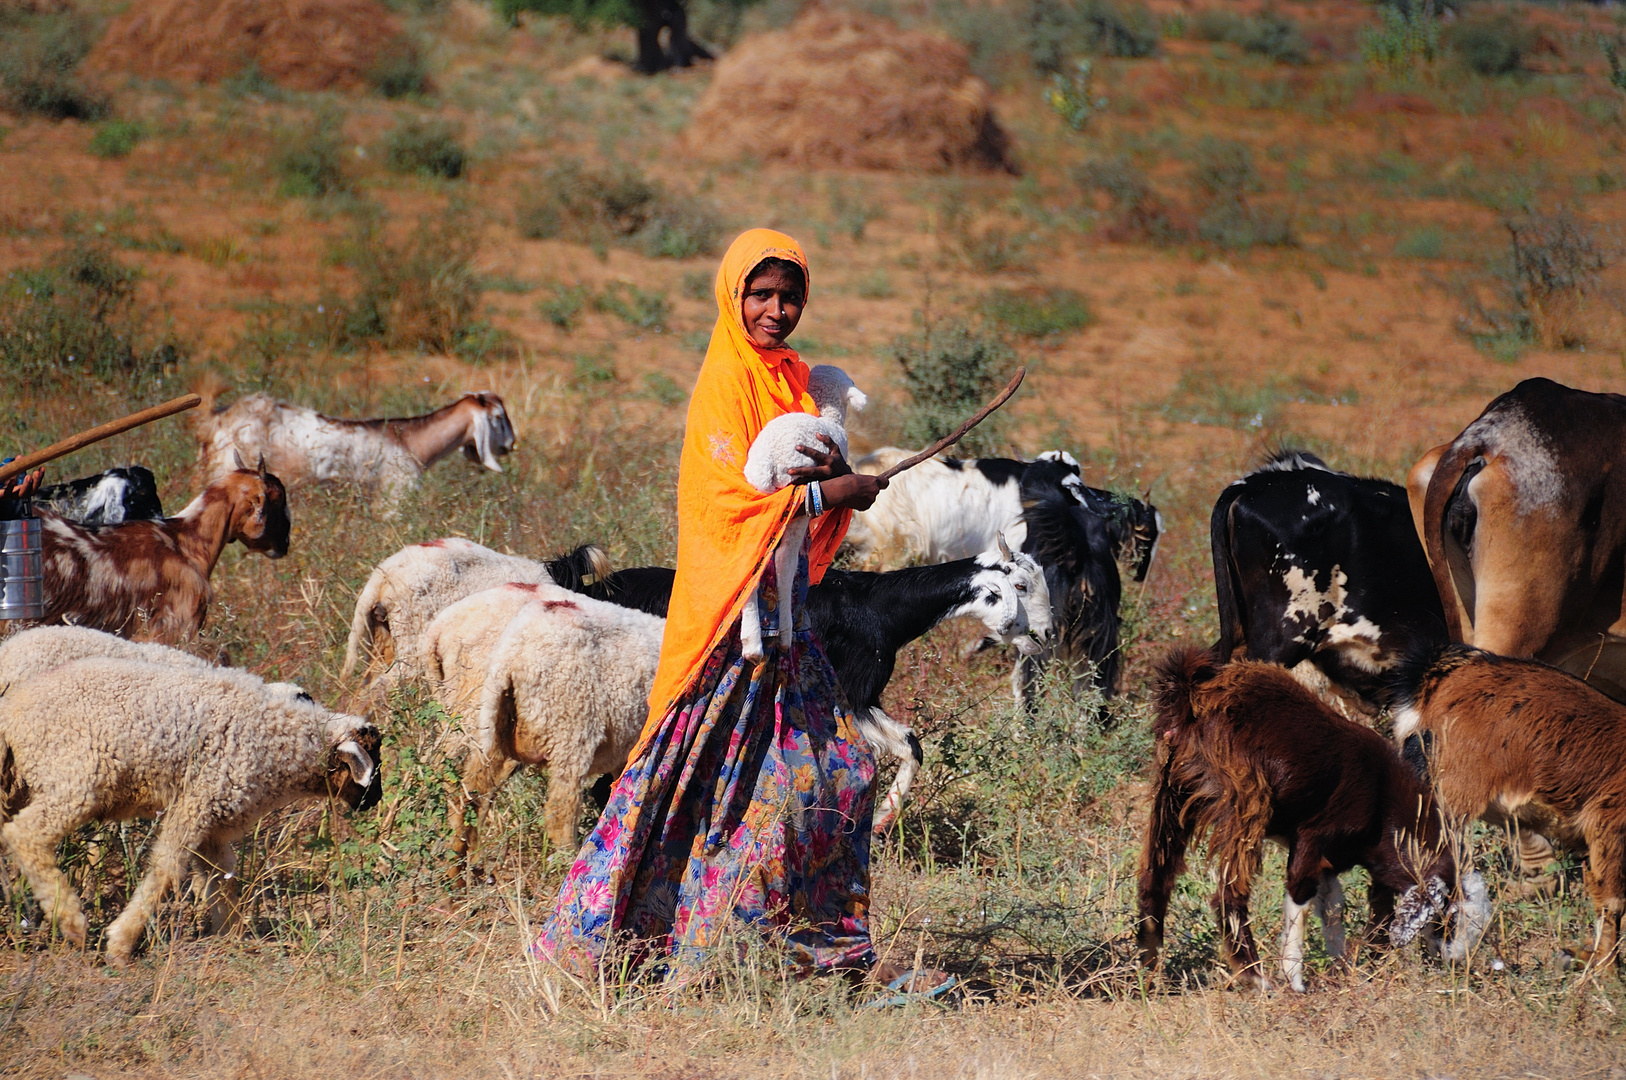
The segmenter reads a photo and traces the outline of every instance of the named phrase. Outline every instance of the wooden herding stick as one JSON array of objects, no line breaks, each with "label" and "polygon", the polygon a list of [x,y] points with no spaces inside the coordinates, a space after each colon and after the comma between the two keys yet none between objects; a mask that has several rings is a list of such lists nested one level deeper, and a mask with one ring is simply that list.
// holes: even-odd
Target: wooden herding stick
[{"label": "wooden herding stick", "polygon": [[0,484],[43,464],[115,435],[195,407],[203,400],[198,394],[188,394],[183,396],[76,434],[36,452],[20,457],[6,465],[0,466]]},{"label": "wooden herding stick", "polygon": [[878,475],[878,480],[887,481],[900,473],[936,456],[962,439],[966,434],[1009,400],[1025,378],[1026,367],[1018,368],[1008,385],[992,400],[978,412],[959,426],[954,432]]}]

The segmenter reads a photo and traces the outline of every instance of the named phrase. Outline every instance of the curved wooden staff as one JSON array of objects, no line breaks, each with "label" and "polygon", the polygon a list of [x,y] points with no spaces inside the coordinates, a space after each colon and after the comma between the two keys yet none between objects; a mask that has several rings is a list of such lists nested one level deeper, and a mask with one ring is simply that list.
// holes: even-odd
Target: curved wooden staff
[{"label": "curved wooden staff", "polygon": [[954,445],[971,430],[1008,401],[1021,384],[1027,369],[1023,366],[1018,368],[1007,386],[993,399],[978,412],[963,423],[952,433],[880,474],[878,479],[884,481],[933,457]]},{"label": "curved wooden staff", "polygon": [[202,399],[198,394],[189,394],[76,434],[33,453],[22,456],[0,467],[0,484],[35,467],[126,431],[192,408],[201,403]]}]

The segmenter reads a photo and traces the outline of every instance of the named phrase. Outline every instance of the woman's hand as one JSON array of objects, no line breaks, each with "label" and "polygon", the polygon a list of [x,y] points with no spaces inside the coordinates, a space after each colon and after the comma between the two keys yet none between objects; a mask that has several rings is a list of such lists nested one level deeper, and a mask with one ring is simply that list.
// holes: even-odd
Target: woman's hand
[{"label": "woman's hand", "polygon": [[847,508],[857,511],[869,510],[886,483],[873,476],[854,472],[828,437],[819,435],[823,448],[798,446],[798,450],[814,461],[814,465],[790,470],[790,475],[800,483],[819,481],[823,504],[827,510]]},{"label": "woman's hand", "polygon": [[822,483],[852,473],[852,470],[828,436],[819,433],[818,438],[824,446],[816,448],[798,444],[797,450],[812,460],[815,464],[789,470],[789,475],[798,483],[817,481]]}]

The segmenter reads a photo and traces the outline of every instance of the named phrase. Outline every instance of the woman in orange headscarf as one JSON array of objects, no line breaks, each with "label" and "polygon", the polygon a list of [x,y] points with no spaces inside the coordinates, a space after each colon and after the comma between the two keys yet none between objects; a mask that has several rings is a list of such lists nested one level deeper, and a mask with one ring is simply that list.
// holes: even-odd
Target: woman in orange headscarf
[{"label": "woman in orange headscarf", "polygon": [[[807,391],[809,369],[786,344],[808,295],[808,264],[794,239],[760,228],[739,236],[725,256],[714,286],[720,314],[689,407],[678,487],[679,536],[676,575],[648,722],[604,813],[562,884],[555,913],[533,948],[540,955],[576,960],[598,958],[613,940],[626,940],[641,955],[672,953],[691,960],[717,942],[729,923],[744,923],[783,943],[796,963],[809,970],[866,967],[874,961],[867,928],[873,763],[821,645],[809,630],[802,600],[830,563],[854,509],[868,509],[883,483],[850,470],[833,447],[806,448],[812,464],[792,486],[764,495],[744,479],[743,470],[752,441],[768,421],[790,412],[817,413]],[[777,581],[772,556],[790,521],[798,514],[813,515],[794,581]],[[747,661],[740,642],[741,612],[755,590],[762,622],[763,660]],[[794,589],[795,627],[789,647],[779,644],[777,595]]]}]

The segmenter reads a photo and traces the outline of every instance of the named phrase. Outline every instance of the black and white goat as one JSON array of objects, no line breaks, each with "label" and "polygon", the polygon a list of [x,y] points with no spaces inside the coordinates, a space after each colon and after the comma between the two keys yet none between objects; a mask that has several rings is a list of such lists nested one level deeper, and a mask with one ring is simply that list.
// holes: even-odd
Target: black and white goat
[{"label": "black and white goat", "polygon": [[[967,559],[882,573],[832,570],[807,593],[810,622],[855,713],[857,727],[873,748],[885,750],[899,760],[898,776],[877,809],[873,830],[881,833],[894,821],[923,759],[921,745],[911,728],[886,714],[880,698],[895,669],[897,651],[943,621],[960,616],[976,616],[999,642],[1014,644],[1022,654],[1036,653],[1051,635],[1051,606],[1043,572],[1033,558],[1009,551],[1000,540],[998,549]],[[619,571],[578,590],[590,596],[665,617],[675,572],[646,566]]]},{"label": "black and white goat", "polygon": [[1119,648],[1121,581],[1109,520],[1091,509],[1055,497],[1030,503],[1022,512],[1027,534],[1022,547],[1043,569],[1052,610],[1052,623],[1057,635],[1053,648],[1019,657],[1012,684],[1020,701],[1031,703],[1031,689],[1049,662],[1058,660],[1068,666],[1075,693],[1089,678],[1105,697],[1114,697],[1119,688],[1121,660]]},{"label": "black and white goat", "polygon": [[117,467],[98,474],[40,488],[32,497],[33,504],[71,522],[89,526],[111,525],[138,520],[161,520],[164,516],[154,475],[146,467],[131,465]]}]

